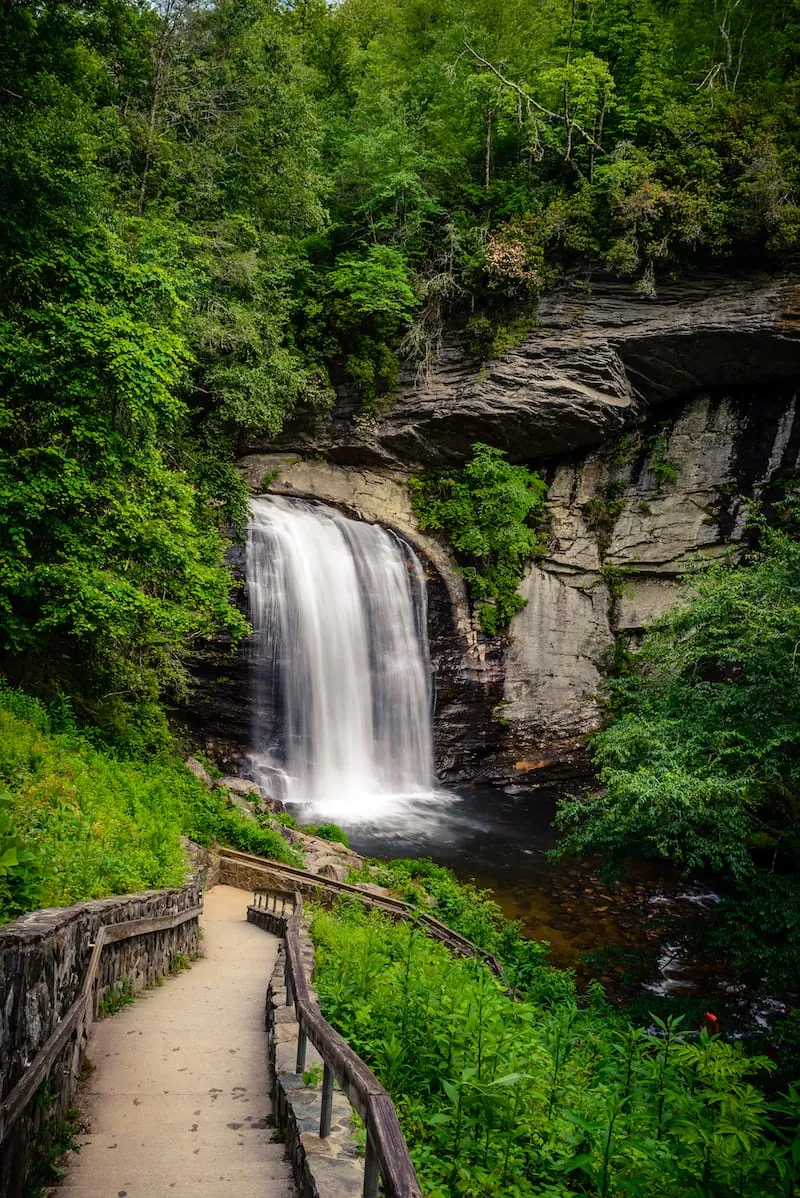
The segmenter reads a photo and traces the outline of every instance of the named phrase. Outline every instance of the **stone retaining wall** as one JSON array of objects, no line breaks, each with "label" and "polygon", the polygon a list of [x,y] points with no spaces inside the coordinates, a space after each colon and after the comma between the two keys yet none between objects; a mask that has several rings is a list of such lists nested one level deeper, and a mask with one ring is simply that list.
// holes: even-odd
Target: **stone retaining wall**
[{"label": "stone retaining wall", "polygon": [[[334,1090],[330,1136],[322,1140],[319,1135],[322,1085],[322,1058],[309,1041],[306,1056],[306,1076],[312,1075],[314,1084],[305,1084],[303,1076],[295,1072],[297,1051],[298,1027],[293,1006],[286,1005],[285,952],[282,944],[267,990],[266,1015],[269,1059],[273,1073],[276,1122],[285,1136],[287,1154],[292,1163],[299,1198],[361,1198],[364,1182],[364,1164],[355,1140],[352,1109],[348,1100],[338,1089]],[[248,921],[279,936],[283,936],[284,922],[271,912],[249,908]],[[303,967],[310,986],[314,967],[314,947],[304,921],[299,932]]]},{"label": "stone retaining wall", "polygon": [[203,890],[207,890],[220,883],[221,859],[219,852],[199,845],[185,837],[181,837],[181,842],[191,862],[195,874]]},{"label": "stone retaining wall", "polygon": [[[5,1100],[80,994],[96,935],[102,925],[177,914],[201,903],[201,887],[195,882],[186,886],[94,901],[70,907],[36,911],[0,928],[0,1102]],[[44,1151],[70,1107],[86,1049],[86,1035],[72,1036],[37,1093],[0,1145],[0,1198],[18,1198],[37,1152]],[[167,973],[176,954],[193,955],[198,949],[198,920],[196,916],[169,930],[150,933],[105,946],[94,994],[94,1016],[99,1017],[109,993],[125,979],[135,993]]]},{"label": "stone retaining wall", "polygon": [[[286,879],[279,869],[273,870],[266,861],[259,867],[226,856],[224,848],[220,851],[204,848],[188,840],[184,840],[184,845],[204,890],[219,884],[230,886],[247,891],[254,891],[258,889],[267,889],[280,892],[287,889]],[[283,935],[282,927],[276,934]],[[298,883],[296,888],[302,890],[302,886]]]}]

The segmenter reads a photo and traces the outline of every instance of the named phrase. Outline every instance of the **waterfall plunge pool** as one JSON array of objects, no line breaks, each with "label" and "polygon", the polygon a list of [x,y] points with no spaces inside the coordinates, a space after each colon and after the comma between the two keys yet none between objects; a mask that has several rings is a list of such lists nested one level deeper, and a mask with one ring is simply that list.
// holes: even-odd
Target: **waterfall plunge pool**
[{"label": "waterfall plunge pool", "polygon": [[251,621],[252,737],[250,773],[265,789],[281,798],[302,823],[334,822],[344,829],[357,853],[384,858],[428,857],[492,892],[505,914],[521,921],[527,935],[550,942],[554,965],[575,966],[583,953],[603,948],[636,949],[658,939],[664,912],[682,888],[680,880],[642,869],[620,888],[606,889],[583,863],[551,863],[546,854],[555,842],[551,827],[557,792],[512,797],[497,791],[448,792],[438,789],[434,778],[426,587],[420,563],[410,545],[384,527],[348,518],[336,508],[300,499],[271,496],[253,499],[247,546],[247,579]]},{"label": "waterfall plunge pool", "polygon": [[[705,897],[716,900],[701,883],[689,885],[665,866],[636,865],[621,884],[611,888],[598,879],[585,862],[568,859],[553,863],[546,854],[557,844],[552,825],[560,792],[555,788],[512,796],[498,790],[479,789],[432,795],[428,801],[400,798],[385,819],[378,809],[375,820],[349,820],[341,807],[334,816],[326,806],[321,811],[306,803],[291,804],[289,810],[300,823],[319,823],[331,818],[346,834],[352,848],[363,856],[389,859],[426,857],[451,869],[459,879],[489,890],[507,918],[521,921],[524,934],[550,943],[552,964],[561,967],[578,967],[584,954],[607,948],[637,955],[650,948],[655,961],[666,916],[678,913],[692,915]],[[669,964],[662,978],[657,971],[650,980],[654,986],[681,989],[682,978],[669,979]],[[607,975],[604,982],[613,988],[618,979]]]}]

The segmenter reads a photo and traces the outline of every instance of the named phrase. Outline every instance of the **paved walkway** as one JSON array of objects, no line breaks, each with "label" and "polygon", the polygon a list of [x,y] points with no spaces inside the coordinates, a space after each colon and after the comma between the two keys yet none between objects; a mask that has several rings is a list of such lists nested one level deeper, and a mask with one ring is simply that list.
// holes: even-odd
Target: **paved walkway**
[{"label": "paved walkway", "polygon": [[82,1093],[81,1108],[89,1129],[78,1155],[71,1155],[65,1179],[52,1195],[93,1198],[290,1198],[294,1193],[290,1167],[267,1119],[271,1111],[264,1016],[266,986],[276,955],[278,940],[245,921],[248,892],[220,885],[205,894],[203,956],[190,969],[137,999],[132,1006],[95,1025],[88,1055],[95,1069]]}]

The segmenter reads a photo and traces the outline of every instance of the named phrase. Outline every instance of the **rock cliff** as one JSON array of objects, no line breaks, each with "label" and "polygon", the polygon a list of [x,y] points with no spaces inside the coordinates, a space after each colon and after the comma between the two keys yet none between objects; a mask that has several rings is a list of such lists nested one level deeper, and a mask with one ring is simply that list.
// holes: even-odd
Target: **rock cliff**
[{"label": "rock cliff", "polygon": [[[634,637],[676,597],[679,576],[691,556],[725,553],[741,538],[747,497],[769,498],[778,476],[800,468],[800,424],[795,397],[800,376],[800,285],[796,277],[708,277],[671,284],[650,300],[617,283],[565,288],[541,301],[538,325],[522,344],[480,370],[454,342],[427,384],[402,388],[386,416],[374,421],[355,420],[346,399],[322,428],[298,421],[284,436],[280,454],[254,444],[240,463],[251,488],[316,498],[393,528],[414,545],[428,570],[432,655],[437,678],[437,753],[442,780],[479,781],[528,786],[586,768],[585,738],[600,722],[599,688],[618,643]],[[514,619],[506,641],[482,637],[471,618],[463,582],[445,546],[419,532],[411,509],[406,478],[421,466],[463,460],[475,440],[487,441],[542,470],[549,480],[552,525],[548,557],[529,569],[521,587],[528,604]]]},{"label": "rock cliff", "polygon": [[530,777],[538,767],[541,747],[566,762],[571,747],[600,722],[598,691],[617,642],[633,639],[678,597],[679,577],[693,557],[734,552],[743,532],[747,498],[771,499],[778,479],[800,468],[800,427],[795,389],[785,386],[761,390],[737,388],[714,396],[702,394],[606,446],[556,466],[549,493],[553,524],[548,558],[528,571],[522,587],[528,606],[513,620],[504,661],[504,715],[513,731],[508,748],[514,747],[518,770]]},{"label": "rock cliff", "polygon": [[704,390],[796,379],[800,336],[800,284],[796,276],[734,278],[709,275],[664,285],[654,299],[641,296],[628,284],[604,282],[565,286],[541,299],[536,326],[517,347],[481,367],[467,354],[463,339],[448,344],[434,373],[419,387],[408,377],[386,416],[372,420],[354,419],[352,399],[344,398],[328,422],[313,428],[296,421],[283,438],[282,447],[311,454],[320,453],[339,464],[400,468],[462,460],[473,442],[481,440],[507,450],[516,460],[536,460],[596,445],[620,433],[630,420],[649,406],[691,396]]}]

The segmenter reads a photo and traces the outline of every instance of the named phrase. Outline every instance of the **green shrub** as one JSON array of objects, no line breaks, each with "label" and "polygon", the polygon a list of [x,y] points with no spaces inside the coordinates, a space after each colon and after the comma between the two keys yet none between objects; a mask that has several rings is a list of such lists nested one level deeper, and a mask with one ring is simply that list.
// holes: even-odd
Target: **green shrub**
[{"label": "green shrub", "polygon": [[619,870],[628,858],[645,854],[669,859],[682,868],[710,867],[750,890],[760,866],[778,864],[797,874],[800,846],[796,796],[800,785],[800,692],[795,684],[798,666],[798,611],[800,607],[800,540],[796,535],[796,508],[785,507],[786,528],[767,528],[757,514],[749,532],[760,544],[739,565],[725,560],[698,565],[687,573],[682,601],[649,627],[640,651],[632,655],[626,675],[607,684],[611,720],[592,742],[603,789],[586,797],[562,802],[558,822],[565,835],[560,852],[601,853],[608,868]]},{"label": "green shrub", "polygon": [[224,800],[206,791],[186,813],[186,835],[201,844],[211,844],[217,842],[245,852],[298,866],[302,864],[302,859],[296,850],[292,849],[277,829],[260,825],[234,808],[227,807]]},{"label": "green shrub", "polygon": [[484,950],[500,957],[512,986],[547,1007],[565,999],[576,999],[572,971],[555,969],[547,963],[548,944],[522,937],[519,923],[508,920],[488,891],[457,881],[452,871],[427,859],[401,859],[389,862],[371,862],[350,873],[348,880],[355,884],[371,882],[387,887],[405,901],[431,914]]},{"label": "green shrub", "polygon": [[484,631],[493,636],[506,629],[513,615],[525,605],[517,589],[531,558],[543,555],[546,549],[545,527],[547,486],[540,476],[523,466],[509,463],[503,451],[478,442],[473,447],[473,456],[459,472],[439,472],[410,480],[413,508],[421,529],[442,532],[454,550]]},{"label": "green shrub", "polygon": [[658,490],[662,491],[667,487],[677,483],[679,475],[679,463],[669,453],[669,446],[667,434],[662,431],[650,439],[648,447],[651,468],[653,472]]},{"label": "green shrub", "polygon": [[346,833],[334,823],[326,823],[319,825],[308,824],[302,825],[301,830],[308,834],[330,842],[339,842],[346,846],[350,845]]},{"label": "green shrub", "polygon": [[[317,952],[315,984],[326,1016],[376,1072],[393,1097],[423,1189],[428,1198],[531,1198],[603,1195],[607,1198],[701,1198],[763,1198],[767,1194],[791,1194],[799,1174],[790,1146],[800,1120],[798,1095],[771,1107],[752,1080],[774,1066],[765,1057],[746,1058],[741,1046],[684,1031],[679,1020],[655,1021],[652,1030],[633,1029],[605,1005],[598,989],[582,1009],[571,995],[547,1008],[531,1001],[511,1002],[485,966],[453,956],[409,924],[398,924],[347,899],[332,911],[315,910],[312,927]],[[776,1134],[771,1124],[778,1117],[785,1132]]]},{"label": "green shrub", "polygon": [[115,758],[74,732],[53,732],[47,711],[19,691],[0,690],[0,787],[8,793],[0,807],[0,857],[6,858],[5,872],[0,878],[0,920],[12,918],[26,909],[63,905],[107,895],[182,884],[189,870],[180,839],[183,834],[206,846],[217,842],[291,863],[300,860],[275,829],[263,829],[226,805],[223,797],[207,790],[177,759],[163,758],[144,764]]}]

